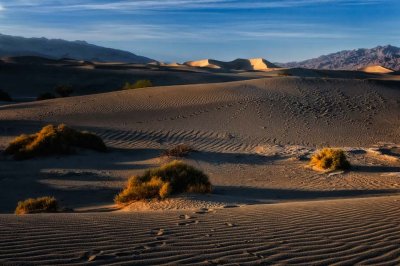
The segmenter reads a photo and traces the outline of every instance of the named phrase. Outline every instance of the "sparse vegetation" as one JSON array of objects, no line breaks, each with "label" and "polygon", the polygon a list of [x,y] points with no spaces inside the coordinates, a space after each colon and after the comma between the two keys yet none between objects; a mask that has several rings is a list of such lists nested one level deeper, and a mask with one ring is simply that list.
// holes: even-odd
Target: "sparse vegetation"
[{"label": "sparse vegetation", "polygon": [[30,198],[26,200],[18,202],[18,204],[15,211],[15,214],[20,215],[34,213],[44,213],[57,212],[58,208],[58,204],[56,199],[54,197],[50,197],[46,196],[47,197],[42,197],[34,199]]},{"label": "sparse vegetation", "polygon": [[208,176],[201,171],[180,161],[173,161],[158,168],[147,170],[142,176],[134,176],[129,179],[126,188],[119,194],[115,198],[115,202],[119,204],[124,204],[139,200],[150,199],[164,199],[170,195],[188,192],[189,193],[210,193],[212,189],[211,183],[209,181]]},{"label": "sparse vegetation", "polygon": [[39,94],[36,100],[38,101],[52,99],[56,98],[57,97],[53,94],[49,92],[47,92]]},{"label": "sparse vegetation", "polygon": [[88,132],[81,132],[68,127],[62,123],[60,126],[49,125],[42,128],[38,133],[29,135],[24,134],[18,137],[13,141],[9,145],[4,152],[9,155],[13,155],[15,159],[21,160],[39,156],[46,156],[56,154],[69,154],[75,152],[75,148],[83,148],[103,152],[107,150],[106,146],[100,137]]},{"label": "sparse vegetation", "polygon": [[278,75],[279,76],[287,77],[290,76],[294,76],[292,74],[284,71],[283,72],[279,72]]},{"label": "sparse vegetation", "polygon": [[126,82],[122,89],[125,90],[135,89],[148,87],[152,87],[153,85],[151,81],[149,80],[139,80],[134,83],[133,84],[128,82]]},{"label": "sparse vegetation", "polygon": [[185,157],[189,155],[190,153],[194,151],[192,147],[189,146],[184,144],[180,144],[170,149],[166,150],[162,153],[162,156],[175,157]]},{"label": "sparse vegetation", "polygon": [[2,90],[0,90],[0,101],[8,101],[6,102],[12,101],[12,99],[10,95],[6,92]]},{"label": "sparse vegetation", "polygon": [[62,97],[68,97],[74,92],[73,88],[69,87],[71,86],[62,85],[60,86],[59,86],[55,88],[55,92]]},{"label": "sparse vegetation", "polygon": [[321,149],[323,150],[319,150],[315,153],[312,156],[309,164],[310,166],[319,170],[345,170],[350,168],[350,164],[346,157],[345,153],[342,149],[325,148]]}]

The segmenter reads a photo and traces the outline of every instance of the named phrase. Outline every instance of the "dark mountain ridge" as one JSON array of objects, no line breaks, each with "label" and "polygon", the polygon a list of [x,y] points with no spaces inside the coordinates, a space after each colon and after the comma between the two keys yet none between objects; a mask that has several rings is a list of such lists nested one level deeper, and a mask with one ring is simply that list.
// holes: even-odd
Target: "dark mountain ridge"
[{"label": "dark mountain ridge", "polygon": [[60,39],[34,38],[26,38],[0,34],[0,57],[29,56],[36,56],[54,59],[69,58],[79,60],[105,62],[145,63],[153,62],[154,60],[146,57],[137,55],[130,52],[109,48],[99,46],[87,43],[86,41],[68,41]]}]

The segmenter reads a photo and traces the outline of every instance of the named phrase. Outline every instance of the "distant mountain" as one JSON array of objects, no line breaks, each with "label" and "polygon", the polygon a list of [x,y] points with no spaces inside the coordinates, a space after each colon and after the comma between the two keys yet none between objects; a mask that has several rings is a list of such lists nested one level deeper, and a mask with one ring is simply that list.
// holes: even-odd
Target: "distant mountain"
[{"label": "distant mountain", "polygon": [[395,70],[400,70],[400,48],[390,45],[385,46],[380,46],[370,49],[366,49],[348,50],[321,56],[317,58],[303,61],[301,62],[294,62],[279,64],[280,66],[289,68],[298,67],[314,69],[348,70],[357,70],[369,66],[383,66],[383,67]]},{"label": "distant mountain", "polygon": [[0,57],[11,56],[37,56],[55,59],[68,58],[79,60],[91,61],[110,62],[142,63],[148,63],[154,61],[154,60],[125,51],[97,46],[83,41],[69,41],[58,39],[34,38],[30,38],[18,37],[0,34]]}]

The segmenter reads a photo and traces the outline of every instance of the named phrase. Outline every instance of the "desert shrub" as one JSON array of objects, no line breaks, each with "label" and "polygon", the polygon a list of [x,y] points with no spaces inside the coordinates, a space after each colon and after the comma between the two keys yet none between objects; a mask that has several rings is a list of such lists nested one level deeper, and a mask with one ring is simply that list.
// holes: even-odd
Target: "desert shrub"
[{"label": "desert shrub", "polygon": [[15,211],[15,214],[20,215],[32,213],[56,212],[57,212],[58,208],[58,204],[56,199],[54,197],[50,197],[46,196],[47,197],[42,197],[34,199],[32,198],[23,201],[19,201]]},{"label": "desert shrub", "polygon": [[135,89],[148,87],[152,87],[153,85],[151,81],[149,80],[139,80],[132,84],[128,82],[126,82],[122,89],[125,90]]},{"label": "desert shrub", "polygon": [[81,148],[90,149],[102,152],[106,151],[107,149],[101,138],[93,134],[86,132],[81,132],[68,127],[62,123],[60,126],[49,125],[42,128],[38,133],[29,135],[24,134],[18,137],[11,142],[4,152],[9,155],[13,155],[15,159],[27,159],[38,156],[46,156],[54,154],[69,154],[75,152],[75,148]]},{"label": "desert shrub", "polygon": [[47,92],[39,94],[36,100],[38,101],[52,99],[56,98],[57,97],[53,94],[49,92]]},{"label": "desert shrub", "polygon": [[189,155],[190,153],[190,152],[194,151],[192,147],[189,146],[184,144],[181,144],[167,150],[162,153],[162,156],[175,157],[185,157]]},{"label": "desert shrub", "polygon": [[289,77],[287,76],[292,76],[292,74],[287,72],[282,72],[278,73],[278,76]]},{"label": "desert shrub", "polygon": [[326,148],[321,149],[323,150],[319,150],[315,153],[312,156],[309,164],[317,169],[324,170],[344,170],[350,168],[350,164],[347,159],[344,151],[340,149]]},{"label": "desert shrub", "polygon": [[62,85],[55,88],[56,93],[62,97],[69,97],[74,91],[70,86]]},{"label": "desert shrub", "polygon": [[6,92],[2,90],[0,90],[0,101],[12,101],[12,99],[10,95]]},{"label": "desert shrub", "polygon": [[143,175],[131,177],[128,181],[126,188],[119,194],[115,198],[115,202],[119,204],[129,203],[133,201],[148,199],[164,199],[170,195],[188,192],[189,193],[210,193],[212,189],[211,183],[209,181],[208,176],[201,171],[180,161],[174,161],[157,168],[147,170]]}]

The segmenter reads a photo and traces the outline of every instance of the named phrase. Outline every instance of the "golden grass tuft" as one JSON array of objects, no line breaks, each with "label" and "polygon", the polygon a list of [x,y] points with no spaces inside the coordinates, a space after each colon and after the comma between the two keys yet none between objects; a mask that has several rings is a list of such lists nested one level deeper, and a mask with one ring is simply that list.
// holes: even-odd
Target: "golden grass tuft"
[{"label": "golden grass tuft", "polygon": [[129,179],[126,188],[119,194],[115,198],[115,202],[119,204],[126,204],[134,201],[148,199],[165,199],[170,195],[188,192],[189,193],[210,193],[212,189],[212,185],[209,181],[208,176],[201,171],[180,161],[174,161],[157,168],[147,170],[142,176],[134,176]]},{"label": "golden grass tuft", "polygon": [[124,86],[123,85],[122,90],[138,89],[139,88],[152,87],[153,85],[151,81],[149,80],[139,80],[132,84],[128,82],[126,82]]},{"label": "golden grass tuft", "polygon": [[96,151],[103,152],[107,150],[105,145],[101,138],[93,134],[86,132],[81,132],[68,127],[62,123],[60,126],[48,125],[42,128],[38,133],[29,135],[24,134],[18,137],[11,142],[5,151],[6,154],[11,155],[16,159],[20,160],[27,159],[39,156],[47,156],[55,154],[69,154],[75,152],[75,148],[80,148],[91,149]]},{"label": "golden grass tuft", "polygon": [[56,199],[53,197],[45,196],[47,197],[42,197],[34,199],[32,198],[23,201],[19,201],[15,211],[15,214],[19,215],[35,213],[46,213],[57,212],[58,208],[58,204]]},{"label": "golden grass tuft", "polygon": [[327,148],[323,148],[323,149],[316,151],[311,158],[309,165],[314,168],[318,170],[330,171],[335,170],[344,170],[349,169],[351,165],[347,159],[344,151],[340,149]]},{"label": "golden grass tuft", "polygon": [[183,144],[180,144],[170,149],[166,150],[162,153],[162,156],[175,157],[185,157],[189,155],[190,153],[194,151],[195,150],[191,147],[187,145]]}]

